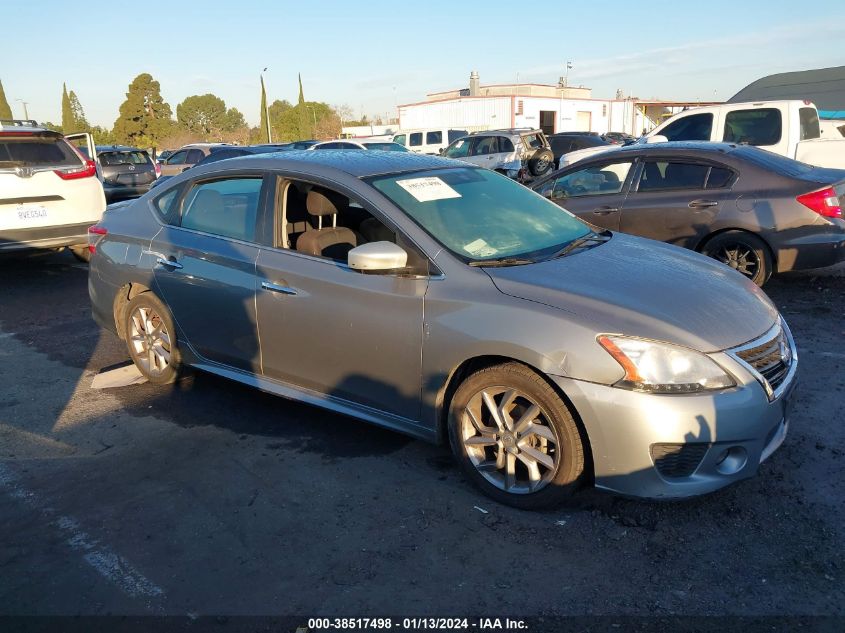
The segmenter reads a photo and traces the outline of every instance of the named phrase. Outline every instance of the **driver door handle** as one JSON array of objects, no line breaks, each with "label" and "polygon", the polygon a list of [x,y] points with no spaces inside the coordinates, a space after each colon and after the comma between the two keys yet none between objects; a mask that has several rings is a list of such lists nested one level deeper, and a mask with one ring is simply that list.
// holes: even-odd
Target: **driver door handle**
[{"label": "driver door handle", "polygon": [[287,295],[296,295],[297,293],[296,289],[294,288],[277,284],[267,281],[261,281],[261,287],[262,289]]},{"label": "driver door handle", "polygon": [[159,256],[156,259],[157,264],[168,268],[175,269],[182,269],[184,266],[174,259],[169,259]]},{"label": "driver door handle", "polygon": [[611,213],[618,212],[620,208],[609,206],[603,206],[595,209],[593,212],[597,215],[607,215]]},{"label": "driver door handle", "polygon": [[698,199],[692,201],[688,204],[689,208],[696,209],[701,208],[705,208],[714,207],[718,205],[718,201],[712,200],[702,199]]}]

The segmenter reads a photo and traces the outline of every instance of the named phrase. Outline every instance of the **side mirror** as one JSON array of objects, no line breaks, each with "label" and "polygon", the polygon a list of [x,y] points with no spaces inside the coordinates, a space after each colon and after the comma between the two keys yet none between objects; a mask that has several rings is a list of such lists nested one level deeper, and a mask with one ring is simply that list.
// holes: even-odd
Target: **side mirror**
[{"label": "side mirror", "polygon": [[438,154],[441,156],[445,155],[446,148],[441,148],[438,150]]},{"label": "side mirror", "polygon": [[407,255],[406,251],[394,243],[385,241],[379,241],[361,245],[350,250],[348,254],[348,264],[352,269],[364,271],[389,271],[404,268],[407,264]]}]

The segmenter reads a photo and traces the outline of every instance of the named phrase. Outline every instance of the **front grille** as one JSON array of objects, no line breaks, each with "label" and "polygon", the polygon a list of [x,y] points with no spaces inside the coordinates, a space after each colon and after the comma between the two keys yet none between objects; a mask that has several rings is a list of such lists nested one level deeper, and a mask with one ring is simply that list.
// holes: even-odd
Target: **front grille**
[{"label": "front grille", "polygon": [[693,474],[701,462],[709,447],[708,443],[687,443],[683,444],[654,444],[651,448],[651,454],[655,465],[662,476],[672,478],[688,477]]},{"label": "front grille", "polygon": [[737,356],[744,361],[760,374],[767,382],[772,390],[776,390],[783,382],[788,374],[792,361],[791,350],[783,329],[779,327],[773,336],[755,346],[737,352]]}]

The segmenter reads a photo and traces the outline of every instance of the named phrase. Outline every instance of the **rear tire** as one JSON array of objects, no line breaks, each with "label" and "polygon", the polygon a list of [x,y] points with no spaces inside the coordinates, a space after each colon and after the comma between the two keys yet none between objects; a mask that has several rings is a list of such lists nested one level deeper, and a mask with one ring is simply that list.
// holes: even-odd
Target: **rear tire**
[{"label": "rear tire", "polygon": [[82,246],[76,245],[78,246],[71,246],[70,249],[74,256],[80,261],[86,263],[90,262],[91,253],[87,245]]},{"label": "rear tire", "polygon": [[144,292],[130,300],[125,311],[124,331],[128,350],[133,363],[151,384],[168,384],[174,382],[178,377],[181,366],[181,359],[177,344],[174,325],[170,313],[161,301],[151,292]]},{"label": "rear tire", "polygon": [[533,510],[555,506],[571,497],[582,482],[585,468],[584,447],[579,429],[569,409],[552,387],[539,375],[522,364],[511,362],[477,371],[464,380],[451,399],[448,419],[450,444],[453,452],[469,478],[486,494],[498,502],[520,508]]},{"label": "rear tire", "polygon": [[732,230],[717,235],[704,244],[701,250],[703,254],[722,262],[741,273],[761,288],[771,276],[773,266],[771,254],[768,247],[762,239],[749,232],[737,230]]}]

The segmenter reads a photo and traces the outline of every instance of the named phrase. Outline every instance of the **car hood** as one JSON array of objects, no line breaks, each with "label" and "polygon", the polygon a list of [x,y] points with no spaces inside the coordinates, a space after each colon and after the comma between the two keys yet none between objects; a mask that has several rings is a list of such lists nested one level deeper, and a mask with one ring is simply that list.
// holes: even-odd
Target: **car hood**
[{"label": "car hood", "polygon": [[702,255],[664,243],[615,233],[608,242],[563,257],[528,265],[484,269],[501,292],[514,297],[536,302],[574,314],[580,322],[592,324],[597,333],[615,333],[669,342],[708,352],[723,350],[749,341],[765,333],[778,318],[778,311],[761,289],[735,271]]}]

